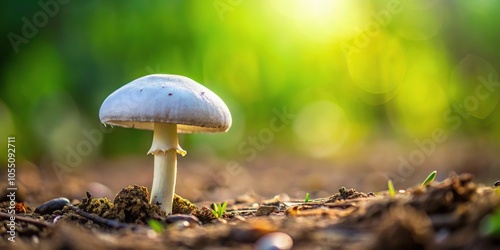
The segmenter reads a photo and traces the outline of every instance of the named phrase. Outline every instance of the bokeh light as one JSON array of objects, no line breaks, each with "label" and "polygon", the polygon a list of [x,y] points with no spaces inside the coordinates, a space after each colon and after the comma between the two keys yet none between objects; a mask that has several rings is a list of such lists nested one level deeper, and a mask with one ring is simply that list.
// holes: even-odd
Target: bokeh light
[{"label": "bokeh light", "polygon": [[[421,1],[344,1],[336,0],[218,1],[226,7],[219,10],[212,1],[203,2],[195,1],[101,2],[92,0],[61,5],[57,14],[24,43],[15,46],[7,39],[3,39],[0,94],[0,130],[4,134],[16,133],[24,147],[22,156],[38,164],[41,158],[50,163],[52,158],[64,156],[68,147],[75,147],[82,138],[81,130],[102,128],[97,113],[105,97],[119,87],[139,77],[154,73],[166,73],[186,75],[207,86],[224,99],[233,113],[233,127],[227,134],[211,135],[191,135],[182,137],[184,148],[210,155],[239,159],[238,145],[269,126],[269,122],[276,116],[273,110],[286,110],[295,116],[259,154],[281,150],[323,159],[339,158],[345,152],[381,139],[410,143],[416,138],[428,137],[435,128],[454,129],[450,136],[468,138],[481,134],[489,143],[497,145],[500,140],[500,129],[498,72],[500,63],[498,44],[500,34],[496,26],[500,4],[495,1],[474,2],[429,0]],[[150,135],[120,128],[106,135],[87,160],[100,155],[113,156],[143,154],[151,139]],[[23,35],[23,17],[31,18],[37,11],[44,11],[36,3],[8,2],[9,13],[2,16],[2,33]],[[451,117],[458,121],[450,123]]]},{"label": "bokeh light", "polygon": [[319,101],[309,104],[300,110],[294,123],[293,128],[298,140],[296,144],[300,149],[315,157],[325,157],[334,155],[337,151],[344,143],[350,132],[350,126],[342,108],[330,101]]}]

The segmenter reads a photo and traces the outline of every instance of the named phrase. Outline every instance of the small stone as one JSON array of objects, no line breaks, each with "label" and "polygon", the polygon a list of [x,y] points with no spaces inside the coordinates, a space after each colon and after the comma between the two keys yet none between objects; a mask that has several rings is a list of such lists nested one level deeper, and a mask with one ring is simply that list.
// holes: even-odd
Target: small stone
[{"label": "small stone", "polygon": [[195,225],[193,224],[201,225],[201,223],[199,219],[196,216],[188,214],[172,214],[174,215],[170,215],[166,216],[166,222],[169,223],[175,223],[181,221],[185,221],[189,223]]},{"label": "small stone", "polygon": [[177,221],[171,224],[170,224],[168,228],[171,230],[175,230],[180,231],[186,228],[190,228],[191,227],[199,225],[197,224],[191,223],[187,221],[183,220],[184,221]]},{"label": "small stone", "polygon": [[53,220],[53,224],[57,223],[62,217],[62,215],[60,215],[56,216]]},{"label": "small stone", "polygon": [[277,210],[277,207],[275,206],[260,206],[256,212],[256,216],[266,216]]},{"label": "small stone", "polygon": [[153,230],[148,230],[147,232],[147,236],[149,239],[153,239],[157,238],[158,233]]},{"label": "small stone", "polygon": [[42,204],[35,209],[35,213],[38,213],[42,215],[49,214],[50,214],[57,210],[62,210],[66,205],[70,204],[70,202],[67,198],[61,197],[60,198],[56,198],[46,202]]},{"label": "small stone", "polygon": [[288,235],[284,233],[280,232],[273,232],[275,233],[270,233],[263,236],[257,241],[255,245],[255,249],[260,250],[287,250],[292,248],[293,246],[293,242],[292,238]]},{"label": "small stone", "polygon": [[38,236],[34,235],[31,237],[33,243],[36,245],[39,244],[40,241]]},{"label": "small stone", "polygon": [[227,224],[227,220],[226,220],[222,218],[215,218],[217,219],[213,219],[211,222],[211,223],[216,224]]}]

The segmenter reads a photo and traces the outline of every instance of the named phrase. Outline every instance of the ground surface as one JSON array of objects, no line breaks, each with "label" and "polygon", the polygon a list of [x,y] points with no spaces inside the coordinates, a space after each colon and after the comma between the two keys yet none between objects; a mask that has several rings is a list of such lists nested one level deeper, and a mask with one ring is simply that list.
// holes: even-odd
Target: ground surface
[{"label": "ground surface", "polygon": [[[417,185],[398,192],[394,198],[387,191],[371,190],[358,190],[341,187],[327,196],[305,202],[303,197],[290,198],[286,193],[272,197],[263,197],[253,194],[238,195],[232,198],[222,219],[216,219],[205,205],[207,201],[196,206],[176,196],[174,211],[175,215],[166,215],[155,206],[148,204],[147,188],[136,185],[123,188],[116,196],[101,197],[96,194],[109,192],[103,187],[91,187],[94,193],[82,191],[87,185],[68,185],[65,190],[59,184],[31,190],[27,186],[19,187],[25,190],[17,196],[18,202],[16,221],[16,243],[8,242],[8,219],[2,216],[0,232],[4,240],[0,242],[0,249],[166,249],[200,249],[273,249],[272,244],[281,244],[284,250],[291,246],[295,249],[492,249],[500,247],[499,230],[495,228],[496,209],[500,207],[500,196],[493,184],[485,185],[475,183],[472,175],[467,174],[453,175],[441,181],[436,181],[427,186]],[[52,200],[70,191],[80,193],[80,198],[73,198],[68,205],[64,199]],[[9,205],[6,194],[1,195],[0,211],[7,214]],[[152,224],[164,229],[151,230],[151,218],[159,223]],[[52,202],[41,206],[42,200]],[[72,184],[79,181],[69,179]]]}]

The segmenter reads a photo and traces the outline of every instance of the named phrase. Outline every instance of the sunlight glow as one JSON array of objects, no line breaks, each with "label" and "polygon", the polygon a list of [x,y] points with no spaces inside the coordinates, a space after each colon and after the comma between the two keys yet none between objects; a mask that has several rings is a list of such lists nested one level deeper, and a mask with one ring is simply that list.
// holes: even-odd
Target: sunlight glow
[{"label": "sunlight glow", "polygon": [[303,33],[300,34],[306,37],[311,37],[319,39],[324,39],[334,37],[340,37],[352,32],[353,18],[357,15],[353,15],[353,11],[358,11],[358,9],[353,7],[353,3],[348,1],[332,0],[280,0],[276,1],[272,1],[277,12],[287,17],[288,21],[293,23],[297,29]]}]

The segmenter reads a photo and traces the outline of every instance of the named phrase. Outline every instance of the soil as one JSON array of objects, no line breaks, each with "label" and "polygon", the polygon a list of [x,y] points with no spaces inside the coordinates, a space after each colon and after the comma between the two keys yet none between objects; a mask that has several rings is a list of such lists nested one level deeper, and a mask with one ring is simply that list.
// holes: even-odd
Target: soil
[{"label": "soil", "polygon": [[340,187],[338,192],[328,197],[306,201],[302,199],[291,199],[283,194],[270,199],[247,195],[236,197],[230,200],[223,218],[216,218],[209,207],[196,205],[176,195],[174,202],[173,215],[167,215],[156,206],[148,203],[149,194],[146,187],[135,185],[124,188],[111,200],[107,197],[94,197],[90,192],[82,193],[82,198],[70,200],[63,197],[52,199],[36,207],[26,202],[34,192],[18,195],[15,224],[16,234],[15,243],[9,242],[9,202],[4,193],[0,204],[1,220],[0,234],[4,240],[0,242],[0,249],[194,249],[291,249],[491,249],[500,247],[499,213],[500,201],[500,188],[475,183],[471,174],[451,175],[442,182],[434,182],[426,186],[419,185],[398,191],[393,197],[387,191],[362,193],[352,188]]}]

